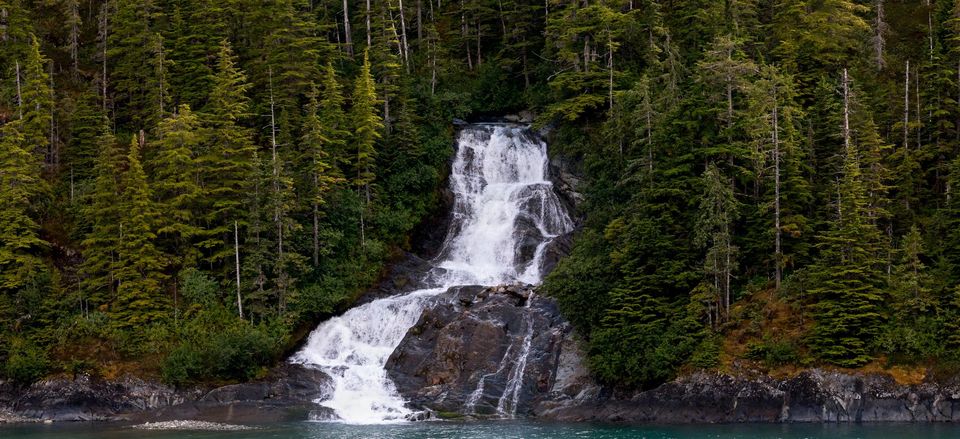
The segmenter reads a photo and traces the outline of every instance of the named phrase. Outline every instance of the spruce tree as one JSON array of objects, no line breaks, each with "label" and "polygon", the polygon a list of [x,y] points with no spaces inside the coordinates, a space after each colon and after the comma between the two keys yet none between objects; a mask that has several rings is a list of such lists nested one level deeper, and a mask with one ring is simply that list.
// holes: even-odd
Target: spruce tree
[{"label": "spruce tree", "polygon": [[847,72],[843,72],[844,122],[843,128],[844,148],[842,175],[837,187],[836,213],[826,233],[818,237],[819,258],[814,268],[815,285],[808,291],[816,301],[812,308],[816,323],[809,340],[810,345],[816,355],[824,361],[844,367],[862,366],[872,358],[870,346],[884,318],[881,307],[884,301],[880,270],[884,263],[876,251],[880,238],[879,231],[870,218],[869,201],[860,163],[860,152],[857,144],[851,138],[849,119],[849,84]]},{"label": "spruce tree", "polygon": [[154,0],[133,0],[115,2],[116,12],[107,18],[111,24],[107,42],[107,58],[112,66],[109,83],[113,92],[113,100],[116,107],[118,124],[133,130],[152,128],[162,117],[160,109],[165,97],[162,77],[169,66],[165,60],[164,49],[159,36],[155,29],[162,15],[162,11]]},{"label": "spruce tree", "polygon": [[746,131],[751,146],[751,155],[758,199],[758,213],[764,217],[759,223],[765,224],[767,229],[763,231],[765,256],[772,250],[772,257],[767,256],[774,269],[775,286],[779,289],[785,269],[805,262],[812,233],[812,222],[807,213],[813,197],[804,167],[805,153],[801,147],[797,124],[802,115],[795,101],[797,95],[791,76],[783,74],[775,66],[764,66],[760,72],[760,77],[746,88],[748,101]]},{"label": "spruce tree", "polygon": [[124,152],[104,122],[98,141],[99,153],[93,167],[93,187],[82,211],[84,216],[90,223],[90,229],[81,243],[83,259],[80,267],[81,287],[87,300],[95,307],[108,304],[115,297],[117,281],[118,252],[121,236],[121,222],[126,213],[120,203],[120,193],[122,189],[120,177],[125,165]]},{"label": "spruce tree", "polygon": [[202,232],[199,221],[202,214],[198,209],[202,189],[198,182],[197,156],[205,139],[206,132],[198,116],[194,114],[188,105],[181,105],[176,112],[162,121],[158,127],[158,139],[153,148],[154,152],[146,167],[149,171],[153,199],[162,215],[157,218],[156,231],[158,238],[158,243],[172,260],[175,266],[192,265],[197,257],[192,252],[191,241]]},{"label": "spruce tree", "polygon": [[19,130],[29,151],[40,157],[49,159],[51,153],[51,140],[52,118],[54,102],[52,92],[50,88],[50,78],[46,71],[48,59],[40,52],[40,43],[36,36],[31,35],[31,42],[27,52],[26,60],[22,67],[23,84],[19,112],[22,123]]},{"label": "spruce tree", "polygon": [[715,326],[729,319],[729,312],[733,294],[732,287],[732,279],[737,268],[737,249],[733,242],[734,233],[731,226],[738,217],[739,204],[735,198],[731,180],[723,174],[715,164],[711,163],[703,175],[703,192],[700,199],[700,213],[694,229],[694,241],[698,246],[707,248],[704,264],[704,274],[709,280],[710,289],[716,297],[716,314],[713,320]]},{"label": "spruce tree", "polygon": [[355,81],[354,91],[351,97],[352,105],[349,115],[356,152],[353,162],[354,172],[352,184],[361,190],[363,198],[369,203],[371,198],[370,187],[375,178],[375,170],[376,144],[381,135],[381,131],[384,127],[382,119],[378,114],[376,108],[378,101],[375,84],[371,72],[371,66],[367,52],[365,52],[363,63]]},{"label": "spruce tree", "polygon": [[301,146],[304,156],[304,162],[309,164],[305,173],[306,193],[310,193],[309,204],[312,220],[312,254],[314,267],[318,266],[320,254],[320,220],[323,214],[328,194],[337,184],[341,183],[343,179],[329,150],[339,151],[343,147],[345,134],[337,125],[342,122],[342,99],[336,79],[332,71],[332,66],[328,64],[328,74],[322,106],[318,99],[316,90],[311,94],[306,109],[302,131]]},{"label": "spruce tree", "polygon": [[199,176],[203,189],[201,210],[204,214],[206,232],[197,245],[203,252],[209,262],[223,261],[233,256],[233,226],[235,221],[245,223],[246,211],[244,203],[252,184],[251,177],[256,171],[253,161],[256,150],[251,131],[239,123],[248,116],[249,102],[246,93],[250,86],[246,81],[246,76],[237,66],[228,40],[223,40],[218,55],[218,65],[213,88],[201,117],[209,128],[209,137],[198,160]]},{"label": "spruce tree", "polygon": [[3,152],[0,156],[0,294],[23,288],[44,266],[40,253],[48,244],[39,237],[39,225],[35,218],[34,200],[43,190],[44,183],[40,176],[41,169],[38,159],[29,151],[25,138],[18,130],[20,123],[15,122],[0,127],[0,148]]},{"label": "spruce tree", "polygon": [[111,304],[110,313],[115,325],[122,328],[137,328],[161,320],[164,316],[164,309],[161,283],[166,277],[163,271],[167,263],[163,255],[155,245],[155,226],[160,213],[152,199],[148,182],[141,161],[141,145],[144,141],[142,131],[140,140],[133,136],[127,157],[126,168],[120,178],[123,188],[118,199],[123,216],[119,225],[119,234],[115,275],[117,282],[116,300]]}]

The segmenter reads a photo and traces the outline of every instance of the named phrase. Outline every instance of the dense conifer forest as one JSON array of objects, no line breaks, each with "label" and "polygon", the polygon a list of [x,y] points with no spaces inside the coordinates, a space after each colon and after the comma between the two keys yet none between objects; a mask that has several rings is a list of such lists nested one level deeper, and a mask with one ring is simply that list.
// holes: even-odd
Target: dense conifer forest
[{"label": "dense conifer forest", "polygon": [[417,225],[438,213],[440,193],[454,140],[453,118],[474,119],[532,109],[553,151],[583,176],[581,222],[573,250],[542,287],[559,302],[587,347],[591,368],[602,381],[627,387],[650,387],[688,369],[729,368],[746,361],[759,367],[921,367],[951,373],[960,365],[960,68],[960,2],[945,0],[235,0],[0,0],[0,376],[25,383],[53,373],[147,374],[177,385],[244,380],[258,376],[319,320],[350,305],[410,243]]}]

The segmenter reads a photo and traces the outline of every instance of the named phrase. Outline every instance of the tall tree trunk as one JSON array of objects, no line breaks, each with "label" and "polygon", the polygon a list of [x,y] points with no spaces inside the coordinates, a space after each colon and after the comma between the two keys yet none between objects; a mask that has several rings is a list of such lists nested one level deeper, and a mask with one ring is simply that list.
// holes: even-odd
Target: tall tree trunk
[{"label": "tall tree trunk", "polygon": [[436,47],[437,43],[434,39],[428,42],[431,47],[431,95],[435,95],[435,90],[437,83],[437,65],[436,58],[437,60]]},{"label": "tall tree trunk", "polygon": [[422,50],[422,46],[420,46],[423,37],[422,30],[422,0],[417,0],[416,6],[417,12],[417,46],[418,50]]},{"label": "tall tree trunk", "polygon": [[[312,216],[313,224],[312,237],[313,253],[312,252],[314,266],[316,269],[319,265],[319,203],[314,199],[312,206]],[[315,188],[319,186],[317,174],[315,170],[313,173],[313,180]],[[314,159],[314,169],[316,169],[316,159]]]},{"label": "tall tree trunk", "polygon": [[917,150],[919,151],[921,148],[922,124],[920,94],[920,84],[919,65],[915,69],[915,74],[916,104],[916,120],[918,127],[916,131],[917,137]]},{"label": "tall tree trunk", "polygon": [[235,257],[236,288],[238,312],[240,319],[243,319],[243,311],[241,295],[240,266],[239,246],[238,229],[238,223],[235,219],[234,224]]},{"label": "tall tree trunk", "polygon": [[480,23],[479,18],[475,18],[475,21],[477,33],[476,44],[477,60],[476,64],[478,69],[480,68],[482,62],[481,53],[481,27]]},{"label": "tall tree trunk", "polygon": [[48,165],[51,170],[57,169],[59,166],[59,146],[57,141],[56,128],[56,114],[55,112],[56,106],[54,63],[51,61],[49,78],[50,82],[50,96],[51,100],[50,117],[49,144],[47,158],[48,156]]},{"label": "tall tree trunk", "polygon": [[403,58],[405,67],[408,74],[410,73],[409,52],[409,48],[407,36],[407,31],[405,23],[405,17],[403,4],[403,0],[399,0],[399,12],[401,27],[401,34]]},{"label": "tall tree trunk", "polygon": [[22,120],[24,116],[23,115],[23,104],[21,86],[21,76],[20,71],[19,62],[18,59],[15,63],[16,90],[17,96],[17,103],[19,115],[19,119]]},{"label": "tall tree trunk", "polygon": [[775,287],[778,292],[781,286],[783,265],[783,256],[781,244],[782,237],[781,222],[781,157],[779,133],[779,112],[776,89],[774,89],[774,104],[772,116],[773,125],[774,169],[775,198],[774,203],[775,229]]},{"label": "tall tree trunk", "polygon": [[371,0],[366,0],[366,12],[365,16],[366,22],[366,29],[367,49],[372,45],[371,22]]},{"label": "tall tree trunk", "polygon": [[909,97],[910,91],[909,87],[910,73],[910,64],[908,59],[906,63],[904,89],[904,108],[903,131],[903,146],[905,149],[909,149]]},{"label": "tall tree trunk", "polygon": [[102,111],[107,114],[107,105],[108,98],[107,91],[108,87],[107,68],[108,35],[109,30],[108,26],[109,22],[109,2],[104,2],[101,8],[99,28],[98,32],[102,43],[102,70],[101,75],[102,97]]},{"label": "tall tree trunk", "polygon": [[[465,17],[465,7],[464,0],[461,0],[461,31],[464,44],[466,48],[466,58],[468,62],[468,66],[470,70],[473,70],[473,64],[469,38],[468,37],[468,28],[467,21]],[[439,0],[438,2],[438,8],[439,6]]]},{"label": "tall tree trunk", "polygon": [[848,72],[846,68],[844,68],[843,73],[842,87],[843,91],[843,104],[844,106],[842,134],[844,139],[845,154],[850,154],[851,145],[849,117],[849,83]]},{"label": "tall tree trunk", "polygon": [[353,47],[349,15],[348,4],[348,0],[343,0],[344,29],[345,43],[347,52],[352,58],[353,54]]},{"label": "tall tree trunk", "polygon": [[72,60],[72,73],[75,80],[79,75],[78,60],[80,27],[81,21],[79,10],[79,0],[69,0],[67,3],[67,16],[69,27],[68,46],[71,62]]},{"label": "tall tree trunk", "polygon": [[608,64],[609,76],[608,91],[609,109],[612,113],[614,102],[613,89],[614,91],[614,48],[612,40],[612,36],[608,34]]},{"label": "tall tree trunk", "polygon": [[882,70],[886,65],[884,56],[885,44],[885,34],[887,30],[887,25],[885,21],[884,0],[876,0],[875,5],[875,14],[874,29],[875,33],[872,39],[876,66],[878,70]]}]

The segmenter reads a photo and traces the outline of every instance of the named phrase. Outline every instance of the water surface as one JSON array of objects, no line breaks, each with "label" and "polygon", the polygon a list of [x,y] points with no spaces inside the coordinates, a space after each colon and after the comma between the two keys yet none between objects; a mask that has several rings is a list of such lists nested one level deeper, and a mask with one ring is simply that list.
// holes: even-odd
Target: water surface
[{"label": "water surface", "polygon": [[802,439],[836,438],[849,439],[937,439],[960,438],[960,424],[873,424],[861,425],[811,424],[789,424],[783,425],[753,424],[661,426],[621,426],[578,424],[561,424],[514,421],[481,422],[433,422],[392,425],[353,425],[309,422],[257,425],[255,430],[241,431],[146,431],[134,429],[129,425],[94,423],[67,423],[6,426],[0,424],[0,439],[30,439],[47,438],[70,439],[159,439],[163,438],[194,439],[220,438],[243,439],[394,439],[535,439],[558,438],[595,439],[751,439],[759,438]]}]

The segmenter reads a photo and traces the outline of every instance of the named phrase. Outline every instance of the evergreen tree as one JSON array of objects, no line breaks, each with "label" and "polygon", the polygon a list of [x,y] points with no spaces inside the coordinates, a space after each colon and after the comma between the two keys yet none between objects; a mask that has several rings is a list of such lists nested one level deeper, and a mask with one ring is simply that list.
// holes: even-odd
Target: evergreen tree
[{"label": "evergreen tree", "polygon": [[93,91],[86,91],[77,98],[76,109],[71,120],[69,141],[64,156],[64,172],[68,175],[72,182],[79,184],[94,177],[94,164],[96,160],[98,151],[98,138],[105,129],[105,116],[100,110],[99,99]]},{"label": "evergreen tree", "polygon": [[117,261],[114,275],[117,282],[116,300],[111,304],[110,313],[116,326],[123,328],[134,328],[158,321],[164,317],[164,309],[161,283],[166,277],[163,271],[166,266],[163,255],[155,245],[155,225],[160,213],[152,200],[149,186],[141,161],[140,153],[143,136],[141,131],[141,139],[133,138],[127,155],[126,168],[120,178],[123,188],[118,199],[123,216],[119,225],[119,237],[117,247]]},{"label": "evergreen tree", "polygon": [[149,171],[153,200],[162,214],[157,218],[156,231],[158,244],[167,254],[174,266],[189,265],[195,263],[196,255],[192,254],[191,241],[202,233],[199,222],[202,212],[197,211],[202,191],[198,181],[197,156],[204,142],[205,131],[198,116],[194,114],[188,105],[181,105],[176,112],[162,121],[158,128],[158,139],[152,157],[147,164]]},{"label": "evergreen tree", "polygon": [[135,130],[152,128],[162,117],[161,109],[167,96],[163,79],[164,72],[170,68],[165,59],[162,41],[155,28],[162,15],[159,7],[154,0],[116,1],[116,12],[107,18],[113,23],[108,36],[106,57],[114,67],[111,71],[110,78],[115,106],[123,111],[119,113],[118,124]]},{"label": "evergreen tree", "polygon": [[40,166],[36,158],[29,150],[24,137],[18,130],[20,123],[16,122],[0,127],[0,150],[4,151],[0,156],[0,294],[17,291],[29,283],[45,267],[40,253],[48,244],[39,237],[39,226],[35,218],[34,203],[37,196],[42,193],[44,184],[40,176]]},{"label": "evergreen tree", "polygon": [[769,259],[774,267],[775,286],[779,289],[783,276],[784,269],[804,261],[808,252],[808,244],[812,234],[812,224],[807,215],[813,196],[804,168],[805,152],[801,149],[796,124],[801,114],[795,103],[796,94],[791,77],[783,74],[774,66],[764,66],[757,81],[748,87],[747,134],[753,146],[751,154],[754,164],[753,175],[759,196],[758,211],[765,218],[760,222],[767,225],[767,230],[763,231],[765,254],[772,249],[773,253]]},{"label": "evergreen tree", "polygon": [[31,42],[27,52],[26,60],[22,67],[23,85],[18,109],[22,124],[19,130],[29,151],[40,157],[50,158],[52,152],[51,137],[52,133],[53,95],[50,86],[50,79],[46,71],[48,60],[41,54],[39,41],[36,37],[31,35]]},{"label": "evergreen tree", "polygon": [[344,143],[345,133],[339,126],[343,119],[341,106],[343,101],[331,64],[328,64],[322,105],[318,100],[317,91],[311,93],[306,109],[301,144],[305,157],[304,161],[310,164],[307,169],[305,181],[310,204],[309,208],[312,216],[312,252],[314,267],[318,266],[320,254],[320,221],[327,199],[328,194],[337,184],[341,183],[343,179],[329,150],[340,151]]},{"label": "evergreen tree", "polygon": [[99,152],[93,170],[94,186],[82,211],[84,215],[91,224],[90,229],[82,242],[83,250],[83,261],[80,267],[81,286],[88,301],[95,307],[107,304],[115,297],[117,281],[118,252],[121,236],[120,224],[125,213],[120,203],[120,193],[122,189],[120,177],[125,165],[123,150],[105,124],[98,140]]},{"label": "evergreen tree", "polygon": [[202,197],[203,203],[200,210],[204,215],[206,233],[197,245],[210,262],[222,261],[234,255],[233,228],[235,220],[243,223],[246,216],[244,201],[252,185],[251,178],[255,171],[253,160],[256,149],[250,130],[239,123],[248,116],[249,101],[246,95],[249,85],[243,72],[237,67],[228,41],[222,40],[218,56],[218,65],[213,88],[202,117],[210,129],[207,142],[198,160],[198,173],[203,188]]},{"label": "evergreen tree", "polygon": [[883,263],[876,251],[880,238],[879,231],[870,219],[867,191],[860,163],[860,154],[857,144],[852,141],[849,126],[849,88],[847,74],[844,70],[843,82],[844,98],[844,155],[842,176],[837,187],[836,215],[827,232],[818,238],[819,259],[814,269],[816,282],[809,292],[816,300],[813,310],[816,321],[809,343],[816,355],[827,362],[845,367],[860,366],[872,358],[869,348],[884,318],[881,306],[884,300],[879,270]]},{"label": "evergreen tree", "polygon": [[213,87],[214,64],[209,55],[217,52],[221,42],[228,32],[227,26],[229,11],[223,8],[230,3],[210,0],[192,0],[176,5],[171,15],[169,29],[165,39],[170,42],[169,59],[173,61],[169,69],[169,77],[170,89],[177,95],[179,103],[189,105],[193,108],[202,108]]},{"label": "evergreen tree", "polygon": [[377,113],[376,106],[378,99],[369,61],[368,54],[364,53],[364,61],[355,81],[354,91],[352,95],[352,105],[349,116],[353,133],[353,142],[356,146],[356,155],[353,163],[355,176],[352,180],[352,184],[362,191],[362,195],[368,204],[371,199],[370,186],[375,178],[375,171],[376,143],[381,136],[381,131],[384,127],[382,119]]},{"label": "evergreen tree", "polygon": [[737,219],[739,206],[733,192],[732,182],[724,176],[716,165],[711,163],[703,175],[703,193],[700,200],[700,213],[694,229],[694,241],[698,246],[707,248],[704,266],[705,277],[712,278],[709,289],[715,296],[715,314],[712,321],[715,325],[728,320],[732,295],[732,279],[737,268],[737,248],[733,244],[732,224]]}]

